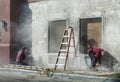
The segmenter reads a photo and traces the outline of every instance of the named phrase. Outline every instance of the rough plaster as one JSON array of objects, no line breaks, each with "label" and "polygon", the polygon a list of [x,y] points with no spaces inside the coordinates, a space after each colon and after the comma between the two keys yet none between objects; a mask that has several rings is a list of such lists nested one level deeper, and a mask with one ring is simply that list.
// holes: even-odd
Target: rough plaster
[{"label": "rough plaster", "polygon": [[[48,67],[54,66],[55,65],[50,65],[48,61],[49,56],[52,55],[54,56],[58,54],[56,53],[57,54],[49,53],[48,52],[48,21],[52,20],[61,19],[65,19],[69,18],[69,24],[73,27],[75,31],[75,35],[76,45],[78,45],[77,41],[78,41],[79,32],[78,21],[79,18],[87,18],[102,17],[103,19],[103,48],[114,58],[120,61],[120,57],[119,56],[120,52],[119,48],[120,44],[119,31],[120,33],[120,20],[119,22],[120,16],[120,1],[118,0],[50,0],[46,1],[43,1],[32,3],[29,4],[29,9],[31,10],[32,14],[32,54],[35,60],[37,66],[38,65]],[[79,58],[76,58],[76,61],[80,61],[85,62],[84,57],[82,58],[79,57],[83,56],[77,51],[78,52],[77,54]],[[74,65],[78,66],[78,67],[75,68],[81,69],[82,67],[80,67],[79,65],[80,63],[80,62]],[[83,70],[85,64],[81,64],[83,67]],[[77,50],[79,50],[78,48]]]}]

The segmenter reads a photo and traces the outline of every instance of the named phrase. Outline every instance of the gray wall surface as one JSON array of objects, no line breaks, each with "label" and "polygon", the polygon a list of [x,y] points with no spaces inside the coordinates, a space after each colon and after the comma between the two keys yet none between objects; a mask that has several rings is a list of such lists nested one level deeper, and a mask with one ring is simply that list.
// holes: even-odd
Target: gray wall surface
[{"label": "gray wall surface", "polygon": [[[120,29],[120,20],[119,22],[120,16],[120,1],[118,0],[44,0],[46,1],[42,1],[33,3],[29,3],[29,7],[32,13],[32,54],[34,58],[35,62],[36,65],[46,67],[54,67],[54,64],[49,63],[51,62],[51,61],[55,63],[57,53],[48,53],[48,21],[57,20],[61,20],[68,19],[69,21],[69,25],[70,25],[74,28],[75,32],[75,40],[76,46],[78,46],[79,32],[79,27],[78,20],[82,18],[91,18],[102,17],[102,47],[106,52],[107,55],[103,57],[103,61],[105,66],[108,67],[106,66],[112,67],[114,60],[116,61],[120,61],[120,55],[119,57],[120,52],[119,48],[120,44],[120,39],[119,35]],[[71,64],[72,61],[73,63],[73,54],[70,54],[69,63],[68,68],[73,69],[84,69],[86,68],[85,65],[84,55],[80,55],[79,51],[77,51],[77,58],[75,59],[77,63]],[[23,13],[27,12],[24,8],[24,12]],[[51,59],[49,58],[53,57],[53,59]]]}]

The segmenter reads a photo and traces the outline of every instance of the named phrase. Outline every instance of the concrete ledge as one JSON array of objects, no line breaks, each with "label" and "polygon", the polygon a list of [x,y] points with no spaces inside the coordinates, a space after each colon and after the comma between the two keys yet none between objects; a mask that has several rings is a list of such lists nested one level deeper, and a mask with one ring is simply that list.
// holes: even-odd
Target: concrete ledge
[{"label": "concrete ledge", "polygon": [[53,78],[66,79],[70,79],[81,80],[85,81],[83,80],[87,81],[88,79],[88,82],[120,82],[120,79],[116,78],[102,77],[90,75],[86,75],[74,74],[60,73],[50,73],[50,76]]},{"label": "concrete ledge", "polygon": [[100,71],[72,71],[72,73],[77,74],[87,75],[91,75],[102,76],[114,74],[112,73]]},{"label": "concrete ledge", "polygon": [[28,74],[29,75],[34,74],[38,74],[38,72],[37,71],[27,70],[18,69],[14,69],[10,68],[12,69],[8,68],[0,68],[0,72],[13,73],[22,74],[27,75]]}]

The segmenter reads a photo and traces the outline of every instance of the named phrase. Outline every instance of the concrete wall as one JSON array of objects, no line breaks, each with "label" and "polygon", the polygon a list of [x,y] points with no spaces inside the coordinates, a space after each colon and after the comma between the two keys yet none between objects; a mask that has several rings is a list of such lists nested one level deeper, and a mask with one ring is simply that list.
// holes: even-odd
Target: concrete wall
[{"label": "concrete wall", "polygon": [[[57,53],[48,53],[48,21],[52,20],[65,19],[69,18],[69,22],[72,27],[73,27],[75,31],[75,35],[76,45],[78,45],[77,43],[79,35],[79,31],[78,20],[81,18],[89,18],[102,17],[103,19],[103,35],[102,40],[103,45],[102,47],[106,52],[107,53],[106,57],[102,58],[104,59],[103,62],[109,61],[108,62],[104,64],[107,65],[111,67],[113,64],[114,58],[116,59],[114,60],[120,61],[120,55],[119,57],[120,51],[119,49],[120,43],[119,33],[120,29],[120,20],[119,22],[120,16],[120,9],[119,11],[120,5],[120,1],[118,0],[49,0],[45,1],[42,1],[33,3],[29,3],[29,7],[32,12],[32,54],[34,58],[36,63],[34,64],[41,66],[50,67],[55,65],[49,64],[49,56],[52,55],[53,55],[52,57],[56,57]],[[76,54],[79,56],[78,61],[79,61],[77,64],[79,69],[81,68],[82,64],[80,65],[81,58],[79,57],[83,57],[84,59],[84,55],[79,55],[80,53]],[[25,10],[23,11],[26,11],[22,13],[24,13],[28,12]],[[53,59],[55,60],[57,58]],[[83,60],[82,62],[84,62]],[[109,64],[110,62],[110,66]]]}]

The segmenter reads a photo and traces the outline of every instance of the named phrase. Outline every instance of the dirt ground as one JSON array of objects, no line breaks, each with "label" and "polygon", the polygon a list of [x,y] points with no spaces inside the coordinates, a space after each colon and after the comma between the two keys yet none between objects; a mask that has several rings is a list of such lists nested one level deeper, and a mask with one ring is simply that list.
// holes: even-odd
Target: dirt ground
[{"label": "dirt ground", "polygon": [[102,79],[92,79],[88,78],[88,76],[81,77],[83,76],[79,77],[77,76],[76,80],[74,77],[76,76],[69,76],[68,74],[69,78],[65,78],[64,74],[62,74],[62,76],[58,74],[59,75],[53,75],[53,77],[47,77],[46,75],[42,75],[35,73],[37,72],[31,71],[19,70],[11,69],[13,70],[8,69],[4,70],[6,69],[0,69],[0,82],[120,82],[120,80],[116,80]]},{"label": "dirt ground", "polygon": [[[16,73],[13,73],[11,72],[12,73],[8,72],[10,73],[4,72],[0,72],[0,82],[91,82],[93,81],[86,80],[82,80],[68,79],[63,79],[53,78],[41,76],[40,78],[40,76],[32,75],[24,75]],[[95,82],[95,81],[94,80],[94,82]],[[97,82],[98,82],[98,81],[97,80]]]}]

